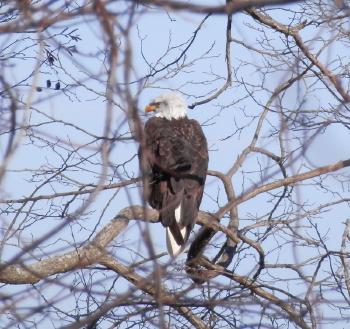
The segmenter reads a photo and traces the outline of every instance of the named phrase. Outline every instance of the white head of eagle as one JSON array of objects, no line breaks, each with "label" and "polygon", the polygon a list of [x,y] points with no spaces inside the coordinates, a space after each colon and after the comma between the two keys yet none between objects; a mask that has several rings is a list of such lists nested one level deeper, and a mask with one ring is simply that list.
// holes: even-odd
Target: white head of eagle
[{"label": "white head of eagle", "polygon": [[184,248],[197,218],[204,188],[208,163],[208,152],[206,139],[200,125],[197,121],[188,119],[186,102],[180,94],[175,92],[169,92],[154,99],[146,108],[146,112],[156,112],[155,116],[149,119],[145,124],[144,137],[144,145],[139,154],[143,164],[143,174],[148,185],[146,189],[148,202],[151,206],[159,211],[159,219],[166,228],[166,237],[168,252],[173,257],[180,253]]},{"label": "white head of eagle", "polygon": [[184,118],[187,113],[187,106],[186,102],[180,94],[175,92],[170,92],[161,95],[155,98],[146,108],[146,112],[156,111],[155,117],[165,118],[169,120],[176,119]]}]

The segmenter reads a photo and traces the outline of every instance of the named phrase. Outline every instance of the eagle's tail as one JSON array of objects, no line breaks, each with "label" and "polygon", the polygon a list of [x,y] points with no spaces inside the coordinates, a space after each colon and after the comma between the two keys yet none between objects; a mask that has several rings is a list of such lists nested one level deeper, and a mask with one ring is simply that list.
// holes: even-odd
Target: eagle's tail
[{"label": "eagle's tail", "polygon": [[163,224],[166,228],[166,242],[168,251],[171,256],[174,257],[181,253],[185,247],[191,231],[195,224],[197,218],[199,205],[198,198],[198,193],[201,191],[199,183],[192,179],[181,179],[177,181],[175,179],[171,181],[171,184],[172,191],[164,194],[163,205],[161,212],[161,219]]},{"label": "eagle's tail", "polygon": [[167,249],[170,256],[175,257],[182,252],[183,248],[184,248],[187,241],[189,235],[188,228],[187,226],[181,228],[181,223],[180,225],[181,217],[181,202],[180,204],[175,210],[175,216],[176,222],[174,226],[175,227],[169,226],[166,227],[166,239]]}]

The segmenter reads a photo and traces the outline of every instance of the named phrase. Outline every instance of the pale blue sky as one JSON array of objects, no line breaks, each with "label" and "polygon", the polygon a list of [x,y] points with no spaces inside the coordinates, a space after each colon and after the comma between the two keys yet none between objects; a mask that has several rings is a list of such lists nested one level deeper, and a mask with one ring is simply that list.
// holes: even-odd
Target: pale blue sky
[{"label": "pale blue sky", "polygon": [[[203,123],[210,150],[210,160],[209,169],[225,172],[232,164],[238,155],[250,143],[257,121],[250,116],[259,115],[264,109],[249,98],[231,106],[236,100],[246,96],[246,90],[235,81],[232,87],[216,100],[188,112],[189,116]],[[213,92],[223,84],[225,73],[225,32],[226,20],[224,16],[209,17],[186,56],[186,63],[194,62],[186,68],[185,73],[158,81],[151,78],[140,94],[139,107],[141,112],[150,99],[167,89],[178,89],[186,95],[190,105],[198,97]],[[143,53],[149,63],[153,64],[165,53],[168,46],[174,47],[188,40],[204,16],[181,13],[169,15],[155,12],[143,17],[133,27],[132,34],[133,64],[136,79],[149,72],[140,53],[140,36],[143,40]],[[46,89],[41,93],[35,93],[33,106],[49,116],[75,124],[93,134],[102,134],[104,124],[105,104],[102,98],[82,87],[76,89],[80,99],[72,101],[61,93]],[[340,126],[327,128],[327,133],[318,135],[306,153],[310,164],[320,166],[349,158],[347,142],[349,135],[347,130]],[[84,66],[94,73],[96,80],[102,77],[104,66],[101,57],[75,56],[76,63],[72,63],[72,58],[62,50],[59,56],[66,73],[60,70],[56,72],[44,65],[38,78],[38,85],[44,85],[46,79],[61,80],[62,86],[73,81],[68,74],[84,79]],[[248,84],[259,83],[263,78],[263,73],[256,71],[254,67],[245,65],[248,61],[258,66],[263,64],[262,59],[238,44],[232,43],[231,51],[233,68],[238,82],[242,79]],[[22,145],[11,162],[11,169],[37,168],[46,164],[57,165],[63,163],[59,155],[25,145],[28,141],[23,137]],[[348,207],[338,206],[331,211],[322,215],[319,222],[320,230],[325,233],[330,230],[327,243],[330,248],[338,249]],[[74,26],[82,39],[77,45],[79,51],[89,55],[104,49],[96,24],[85,21]],[[267,160],[260,157],[259,163],[253,154],[233,179],[237,195],[259,181],[258,175],[246,173],[257,171],[260,165],[266,165]],[[38,128],[41,132],[79,145],[91,141],[91,137],[67,125],[48,124]],[[265,194],[238,206],[242,227],[251,222],[250,217],[266,215],[273,206]],[[121,190],[103,215],[100,224],[100,228],[128,203],[140,204],[138,189],[133,188]],[[233,20],[233,36],[253,47],[258,47],[261,34],[252,32],[246,23],[253,24],[252,20],[244,14],[236,14]],[[8,176],[2,193],[8,198],[23,197],[33,190],[33,184],[24,181],[24,176],[16,171]],[[214,178],[208,177],[205,195],[201,206],[201,210],[212,211],[217,210],[216,197],[222,206],[226,200],[222,185]],[[91,208],[92,213],[87,215],[84,224],[90,229],[94,228],[103,208],[114,191],[101,193]],[[111,162],[118,163],[124,161],[134,155],[138,146],[131,141],[116,144],[111,155]],[[271,113],[263,129],[263,138],[257,145],[278,153],[276,139],[269,138],[270,124],[279,124],[279,116]],[[322,200],[331,201],[329,195],[308,186],[307,181],[303,190],[299,190],[300,199],[316,205]],[[18,61],[12,73],[13,81],[17,81],[31,69],[29,62],[34,63],[37,47],[29,51],[34,58],[26,61]],[[281,263],[294,260],[289,244],[280,249],[276,248],[266,259],[272,262],[278,259]],[[145,250],[140,238],[140,230],[135,224],[119,240],[133,241],[132,245],[141,252]],[[90,169],[96,171],[96,175],[83,169],[71,173],[71,177],[86,183],[96,182],[99,166],[92,164]],[[56,245],[67,247],[66,241],[83,240],[89,235],[89,231],[79,231],[79,227],[73,227],[71,232],[67,229],[63,240]],[[157,252],[165,252],[165,234],[161,225],[151,225]],[[315,93],[317,98],[307,98],[304,108],[313,109],[319,102],[328,108],[329,95]],[[267,86],[272,88],[288,78],[282,73],[268,76]],[[243,275],[255,266],[253,258],[247,258],[236,270]],[[116,106],[113,110],[113,126],[118,126],[126,119]],[[285,97],[286,104],[293,108],[297,95],[297,88],[293,88]],[[335,46],[332,53],[324,54],[323,60],[344,55],[344,48]],[[32,236],[38,237],[48,229],[40,222],[33,226]],[[171,51],[163,60],[163,64],[175,59],[182,50],[182,46]],[[89,80],[86,85],[103,93],[104,83]],[[269,98],[265,90],[255,92],[254,97],[263,104]],[[138,176],[138,165],[136,158],[126,167],[134,176]],[[31,123],[47,121],[42,115],[32,112]],[[305,253],[298,256],[302,258],[319,252],[311,247],[304,247]],[[30,86],[21,86],[17,91],[26,99]],[[241,127],[250,125],[239,134],[227,139],[236,129],[236,124]],[[50,185],[38,191],[37,195],[54,193]],[[281,38],[277,33],[267,33],[282,47]],[[330,187],[341,191],[338,185],[331,180],[325,180]],[[99,145],[95,143],[90,148],[80,151],[89,154]],[[128,254],[124,249],[117,257],[127,260]],[[74,190],[70,187],[61,186],[58,192]],[[309,39],[314,33],[310,30],[302,36]],[[284,20],[289,14],[281,12],[279,19]],[[332,328],[343,328],[343,324],[332,324]],[[213,79],[214,73],[218,79],[210,83],[202,82]],[[123,123],[122,133],[127,131],[127,124]],[[273,241],[267,241],[266,250],[272,245]],[[59,234],[49,241],[63,238]],[[297,169],[301,162],[297,161],[293,169]],[[302,132],[290,134],[303,137]],[[139,88],[135,85],[132,89],[133,93]],[[202,60],[196,61],[202,55],[206,56]],[[45,200],[38,205],[45,207]],[[350,194],[346,188],[343,195]],[[282,178],[280,173],[273,178]],[[32,238],[24,235],[23,240]],[[299,287],[300,291],[304,291],[305,287]]]}]

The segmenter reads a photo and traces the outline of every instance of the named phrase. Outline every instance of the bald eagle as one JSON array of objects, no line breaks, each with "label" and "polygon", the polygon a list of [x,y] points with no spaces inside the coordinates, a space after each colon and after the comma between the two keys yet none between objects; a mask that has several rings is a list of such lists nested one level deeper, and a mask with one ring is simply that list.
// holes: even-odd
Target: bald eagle
[{"label": "bald eagle", "polygon": [[169,92],[154,99],[146,108],[146,112],[156,112],[155,116],[146,121],[144,132],[144,146],[140,153],[140,158],[143,163],[144,174],[148,179],[148,201],[151,206],[159,211],[159,219],[166,229],[166,241],[169,254],[174,257],[182,251],[189,237],[191,231],[196,221],[200,204],[202,199],[208,164],[208,155],[207,142],[200,125],[197,121],[188,119],[187,114],[187,105],[181,94],[174,92]]}]

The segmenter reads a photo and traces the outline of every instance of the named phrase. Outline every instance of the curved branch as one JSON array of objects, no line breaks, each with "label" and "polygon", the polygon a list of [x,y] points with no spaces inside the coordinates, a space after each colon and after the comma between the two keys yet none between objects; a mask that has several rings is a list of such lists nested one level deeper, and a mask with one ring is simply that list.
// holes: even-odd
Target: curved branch
[{"label": "curved branch", "polygon": [[294,184],[298,182],[313,178],[322,175],[350,166],[350,159],[348,159],[343,161],[317,168],[313,170],[300,174],[299,174],[283,179],[257,187],[253,186],[249,191],[241,195],[224,206],[219,209],[215,215],[216,218],[220,218],[234,206],[250,199],[260,194],[280,187]]},{"label": "curved branch", "polygon": [[[106,255],[105,250],[108,246],[127,226],[130,220],[139,220],[154,223],[158,222],[158,211],[140,206],[131,206],[125,208],[119,212],[117,216],[106,225],[101,231],[97,233],[93,240],[82,247],[61,255],[57,255],[35,263],[30,265],[20,264],[13,264],[9,265],[3,264],[0,265],[0,282],[11,284],[31,284],[36,283],[43,279],[58,273],[66,273],[73,270],[84,268],[93,264],[100,263],[101,259],[105,259]],[[220,230],[220,226],[218,226],[217,222],[212,215],[200,211],[198,221],[199,224],[214,228],[216,230]]]},{"label": "curved branch", "polygon": [[[201,279],[205,281],[212,277],[214,277],[218,275],[222,275],[238,283],[249,290],[256,295],[272,303],[282,309],[287,314],[289,318],[301,328],[306,329],[310,328],[304,320],[304,318],[300,316],[300,312],[295,309],[293,305],[290,301],[285,301],[281,299],[273,294],[262,288],[262,285],[249,278],[233,273],[218,265],[215,265],[203,258],[198,259],[198,265],[202,266],[206,270],[192,268],[195,273],[197,281]],[[304,301],[288,293],[288,297],[291,298],[300,303],[304,303]],[[278,290],[277,288],[268,287],[273,289]]]},{"label": "curved branch", "polygon": [[232,30],[232,14],[229,14],[227,18],[226,33],[226,42],[225,55],[226,65],[227,75],[226,80],[224,84],[216,93],[205,99],[194,103],[187,107],[191,108],[189,109],[194,109],[196,106],[205,104],[215,99],[224,92],[227,88],[231,86],[232,82],[232,71],[231,56],[231,52],[230,45],[232,41],[231,28]]},{"label": "curved branch", "polygon": [[278,22],[271,17],[258,11],[254,9],[247,9],[247,12],[256,20],[287,36],[291,36],[294,40],[295,43],[308,60],[319,69],[322,74],[327,77],[330,82],[331,82],[342,98],[341,101],[345,103],[350,102],[350,95],[343,87],[339,78],[336,76],[313,54],[311,52],[307,47],[300,36],[299,30],[303,28],[304,24],[294,27],[287,26]]}]

